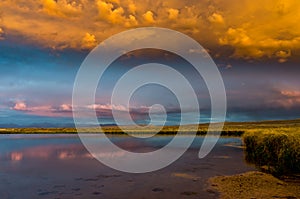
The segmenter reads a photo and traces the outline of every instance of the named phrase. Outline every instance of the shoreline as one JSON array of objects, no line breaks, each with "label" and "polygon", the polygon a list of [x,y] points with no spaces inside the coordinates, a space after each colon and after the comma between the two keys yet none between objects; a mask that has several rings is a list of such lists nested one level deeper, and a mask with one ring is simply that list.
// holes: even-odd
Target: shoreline
[{"label": "shoreline", "polygon": [[238,198],[243,199],[253,198],[254,199],[277,198],[294,199],[299,198],[300,194],[300,182],[290,182],[283,180],[281,180],[269,174],[257,171],[249,171],[241,174],[226,176],[219,176],[213,177],[209,179],[210,188],[219,192],[221,199],[234,199]]}]

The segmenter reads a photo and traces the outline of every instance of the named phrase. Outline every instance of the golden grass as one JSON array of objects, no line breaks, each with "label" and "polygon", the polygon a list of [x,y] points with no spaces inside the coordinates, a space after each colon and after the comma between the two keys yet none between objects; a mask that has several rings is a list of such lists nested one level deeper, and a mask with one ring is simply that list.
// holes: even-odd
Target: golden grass
[{"label": "golden grass", "polygon": [[[240,136],[246,131],[252,130],[256,130],[290,128],[300,128],[300,119],[298,120],[293,120],[273,121],[251,122],[226,122],[222,131],[222,135]],[[47,134],[64,133],[77,133],[77,129],[73,128],[1,128],[0,133],[7,134],[11,133],[22,134],[49,133]],[[158,126],[152,126],[145,129],[141,132],[140,130],[136,129],[132,126],[122,126],[127,132],[136,133],[150,133],[159,131],[159,134],[164,135],[164,134],[168,135],[168,134],[172,135],[176,134],[178,130],[178,126],[166,126],[162,128]],[[118,126],[103,126],[101,132],[100,127],[88,127],[82,128],[78,131],[83,132],[95,133],[104,132],[110,134],[125,134]],[[200,124],[198,125],[186,125],[182,126],[182,133],[188,133],[193,131],[197,128],[197,135],[205,135],[207,132],[208,124]]]},{"label": "golden grass", "polygon": [[300,127],[293,127],[285,128],[280,128],[258,129],[248,130],[243,136],[243,141],[245,145],[245,149],[246,159],[248,162],[256,164],[259,167],[267,171],[277,175],[287,174],[291,174],[300,173]]}]

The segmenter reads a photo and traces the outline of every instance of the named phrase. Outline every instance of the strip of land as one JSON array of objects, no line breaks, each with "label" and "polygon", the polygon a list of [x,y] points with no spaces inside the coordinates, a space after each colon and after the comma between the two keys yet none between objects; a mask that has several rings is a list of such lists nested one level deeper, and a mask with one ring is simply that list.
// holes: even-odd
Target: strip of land
[{"label": "strip of land", "polygon": [[[103,126],[101,127],[82,127],[77,129],[75,128],[0,128],[0,134],[74,134],[79,132],[82,133],[95,133],[118,134],[124,134],[124,132],[137,133],[139,134],[144,133],[149,133],[158,132],[157,135],[173,135],[178,133],[179,126],[163,126],[165,127],[157,126],[152,126],[142,129],[138,129],[132,126]],[[244,132],[251,130],[277,129],[284,128],[300,128],[300,118],[295,120],[268,121],[254,122],[225,122],[221,135],[226,136],[240,136],[244,134]],[[195,133],[196,130],[198,135],[205,135],[208,130],[209,124],[201,124],[197,125],[184,125],[180,127],[180,133],[188,134],[189,133]],[[210,133],[214,133],[212,129]]]}]

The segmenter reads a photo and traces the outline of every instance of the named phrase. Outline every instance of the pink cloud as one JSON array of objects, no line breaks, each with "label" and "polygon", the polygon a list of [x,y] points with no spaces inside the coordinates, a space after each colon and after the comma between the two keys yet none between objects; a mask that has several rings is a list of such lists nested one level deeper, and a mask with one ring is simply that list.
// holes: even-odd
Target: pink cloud
[{"label": "pink cloud", "polygon": [[70,113],[72,109],[71,105],[65,104],[60,105],[58,108],[56,108],[50,105],[34,106],[29,106],[25,103],[27,102],[19,101],[21,102],[16,102],[14,106],[10,108],[13,109],[11,110],[26,112],[27,114],[43,116],[59,117],[60,116],[70,116]]},{"label": "pink cloud", "polygon": [[[134,106],[128,107],[123,105],[105,104],[94,104],[83,107],[76,107],[75,111],[82,111],[83,115],[86,116],[90,116],[90,114],[91,110],[96,112],[98,116],[101,116],[112,117],[112,112],[113,110],[118,112],[118,113],[122,115],[126,112],[130,112],[131,117],[136,118],[134,117],[139,117],[142,115],[147,115],[150,107],[144,106]],[[24,112],[31,115],[47,116],[52,117],[71,117],[72,115],[73,108],[71,104],[65,103],[62,104],[58,106],[45,105],[39,106],[29,106],[23,101],[17,101],[11,108],[12,110]],[[153,110],[158,113],[159,113],[159,110]]]},{"label": "pink cloud", "polygon": [[99,110],[111,110],[124,111],[128,111],[128,108],[122,105],[118,105],[106,104],[102,105],[104,104],[95,104],[87,106],[87,108],[94,109],[98,111]]},{"label": "pink cloud", "polygon": [[21,111],[27,111],[27,109],[28,111],[27,106],[25,102],[17,102],[12,109],[14,110]]},{"label": "pink cloud", "polygon": [[287,97],[292,98],[300,99],[300,91],[294,91],[285,90],[281,91],[281,93],[282,95]]},{"label": "pink cloud", "polygon": [[270,100],[270,103],[273,105],[283,107],[289,109],[293,107],[300,106],[300,91],[290,90],[279,90],[279,96],[275,99]]},{"label": "pink cloud", "polygon": [[33,147],[20,151],[14,151],[9,154],[8,153],[8,158],[14,162],[21,161],[24,159],[33,159],[31,158],[45,159],[54,158],[63,160],[67,159],[82,158],[93,158],[90,154],[83,151],[80,145],[71,144],[67,146],[63,145],[38,146],[34,147]]},{"label": "pink cloud", "polygon": [[62,111],[72,111],[72,105],[68,104],[64,104],[60,105],[60,108],[58,108]]}]

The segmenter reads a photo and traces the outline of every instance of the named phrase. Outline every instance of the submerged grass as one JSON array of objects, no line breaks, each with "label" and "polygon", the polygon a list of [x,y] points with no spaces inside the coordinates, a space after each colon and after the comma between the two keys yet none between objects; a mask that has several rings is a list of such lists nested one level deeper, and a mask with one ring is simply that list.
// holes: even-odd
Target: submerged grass
[{"label": "submerged grass", "polygon": [[250,130],[246,132],[243,136],[243,141],[245,145],[245,152],[247,161],[256,165],[261,169],[276,175],[296,174],[300,174],[300,127],[289,127],[291,128],[262,129]]}]

